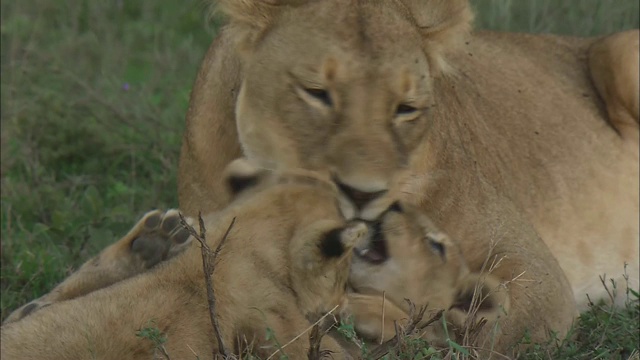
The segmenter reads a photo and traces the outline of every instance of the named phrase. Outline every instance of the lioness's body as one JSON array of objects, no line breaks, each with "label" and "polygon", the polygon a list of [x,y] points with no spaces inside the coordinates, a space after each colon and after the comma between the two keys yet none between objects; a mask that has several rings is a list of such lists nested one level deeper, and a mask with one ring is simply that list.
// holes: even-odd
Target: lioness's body
[{"label": "lioness's body", "polygon": [[[246,350],[265,358],[290,341],[283,351],[293,358],[306,356],[309,346],[308,334],[304,334],[312,321],[332,310],[339,312],[344,302],[351,247],[367,230],[363,224],[346,225],[336,204],[335,193],[327,183],[311,178],[310,182],[283,185],[266,179],[251,180],[264,188],[239,199],[222,212],[204,217],[208,246],[214,251],[235,219],[234,225],[216,258],[212,281],[216,303],[215,312],[222,340],[228,352],[237,354]],[[85,285],[98,279],[101,264],[105,277],[115,270],[111,264],[134,264],[140,261],[129,248],[142,233],[138,224],[132,236],[123,238],[113,245],[123,249],[118,258],[100,256],[89,262],[66,282],[72,285],[81,285],[88,294],[70,293],[49,305],[22,319],[19,314],[9,323],[2,326],[0,346],[3,359],[150,359],[160,355],[163,349],[174,359],[209,358],[219,351],[211,322],[200,247],[193,239],[184,252],[148,271],[141,273],[98,290]],[[158,329],[167,342],[154,344],[153,338],[136,336],[137,331],[146,328]],[[321,348],[333,350],[336,358],[343,358],[342,349],[330,338],[326,337]],[[340,243],[323,243],[331,231],[338,231]],[[155,243],[144,244],[150,250],[163,244],[157,238]],[[333,246],[330,256],[323,252],[323,246]],[[61,283],[61,293],[70,288]],[[275,338],[266,338],[269,330]],[[192,221],[193,225],[198,232],[197,221]]]},{"label": "lioness's body", "polygon": [[[499,240],[495,253],[506,256],[497,272],[503,282],[519,276],[519,283],[511,285],[512,316],[503,323],[504,333],[497,340],[499,349],[516,342],[526,328],[533,329],[534,339],[543,339],[548,329],[565,332],[577,314],[575,301],[584,308],[587,290],[596,299],[604,293],[597,276],[604,274],[621,282],[625,261],[631,269],[638,269],[638,125],[627,127],[622,138],[608,119],[606,106],[592,82],[593,74],[588,66],[590,46],[600,39],[478,31],[471,34],[460,50],[448,56],[447,61],[456,71],[453,75],[434,78],[431,93],[434,105],[429,114],[429,128],[420,144],[411,154],[408,181],[395,180],[446,233],[459,240],[472,270],[477,271],[486,259],[492,243]],[[179,184],[180,208],[188,214],[218,209],[227,203],[219,182],[212,181],[227,162],[241,154],[235,114],[252,103],[267,108],[266,102],[254,91],[241,102],[237,102],[245,74],[241,65],[243,60],[236,49],[234,28],[227,28],[220,33],[205,57],[193,90],[180,161]],[[390,155],[378,149],[380,143],[373,127],[362,120],[360,126],[340,131],[351,131],[356,146],[352,151],[345,147],[340,160],[361,171],[374,181],[388,180],[399,172],[397,168],[369,167],[357,158],[368,150],[370,162],[382,161]],[[277,161],[284,155],[268,153],[262,141],[247,136],[244,148]],[[305,49],[280,47],[277,59],[294,65]],[[311,49],[320,43],[341,41],[332,34],[323,39],[309,33],[307,46]],[[637,65],[627,61],[622,64],[604,61],[607,70],[625,72]],[[331,151],[331,143],[323,142],[318,149],[310,138],[303,152]],[[284,79],[264,70],[264,84],[275,84]],[[637,32],[628,32],[622,45],[637,43]],[[638,288],[637,272],[630,271],[631,287]],[[373,44],[385,33],[380,31],[367,37]],[[306,115],[301,114],[296,126],[306,128]],[[265,120],[278,115],[269,108],[263,114]],[[628,53],[628,49],[617,47],[607,54]],[[249,51],[248,61],[257,62],[256,55]],[[371,96],[372,105],[385,100]],[[363,91],[376,91],[373,79],[371,85]],[[376,81],[385,75],[372,72]],[[261,54],[266,44],[254,51]],[[378,191],[378,181],[370,187]],[[412,41],[399,37],[397,42]],[[627,111],[630,118],[638,115]]]}]

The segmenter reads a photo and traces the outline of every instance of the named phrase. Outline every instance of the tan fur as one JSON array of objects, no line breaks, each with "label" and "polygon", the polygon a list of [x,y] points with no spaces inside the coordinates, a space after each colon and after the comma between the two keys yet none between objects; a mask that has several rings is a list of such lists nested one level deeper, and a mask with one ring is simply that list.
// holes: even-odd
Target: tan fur
[{"label": "tan fur", "polygon": [[[237,353],[247,342],[256,354],[265,357],[277,350],[276,342],[265,340],[267,328],[271,329],[281,347],[310,327],[310,323],[337,306],[344,306],[351,249],[360,237],[366,235],[366,226],[358,222],[347,224],[340,213],[336,189],[332,184],[308,172],[276,174],[255,170],[249,174],[246,167],[233,162],[226,177],[250,178],[253,182],[224,211],[205,216],[206,239],[210,248],[215,249],[234,218],[235,224],[220,251],[212,277],[221,336],[227,348]],[[131,250],[141,236],[147,237],[146,247],[164,249],[166,240],[186,238],[168,230],[173,235],[149,240],[149,229],[157,225],[157,213],[151,213],[140,221],[129,234],[101,253],[98,264],[91,260],[57,289],[85,288],[55,299],[50,295],[51,304],[21,319],[2,326],[0,346],[3,359],[150,359],[157,350],[151,341],[136,337],[136,331],[148,326],[158,328],[166,337],[165,350],[173,358],[210,358],[216,343],[209,317],[200,246],[193,238],[182,242],[183,252],[136,276],[134,270],[128,274],[130,278],[108,286],[106,282],[96,284],[95,270],[102,263],[104,272],[113,272],[123,264],[139,263],[138,255]],[[292,358],[304,358],[310,345],[305,334],[282,350]],[[334,351],[336,359],[346,356],[336,342],[327,336],[323,341],[323,348]],[[327,244],[335,246],[338,240],[340,251],[330,256],[322,249]],[[175,220],[175,212],[170,212],[163,218]]]},{"label": "tan fur", "polygon": [[[221,184],[214,180],[226,163],[241,153],[269,168],[297,166],[330,173],[338,181],[360,191],[371,192],[395,188],[405,192],[443,231],[460,241],[471,272],[479,271],[493,243],[496,257],[506,256],[494,274],[502,282],[522,274],[519,283],[508,285],[512,311],[505,319],[496,345],[501,351],[531,327],[534,341],[544,339],[548,329],[564,334],[579,309],[586,305],[586,291],[595,299],[604,296],[598,277],[604,273],[625,285],[621,275],[625,261],[631,269],[638,269],[638,185],[638,148],[619,125],[637,130],[637,123],[618,119],[638,117],[630,105],[638,98],[637,77],[633,77],[633,35],[605,38],[580,38],[479,31],[467,34],[470,13],[466,1],[264,1],[269,11],[257,11],[258,1],[218,1],[231,20],[208,51],[194,86],[181,156],[179,180],[180,207],[188,214],[219,209],[227,203]],[[637,271],[630,271],[630,287],[638,288]]]}]

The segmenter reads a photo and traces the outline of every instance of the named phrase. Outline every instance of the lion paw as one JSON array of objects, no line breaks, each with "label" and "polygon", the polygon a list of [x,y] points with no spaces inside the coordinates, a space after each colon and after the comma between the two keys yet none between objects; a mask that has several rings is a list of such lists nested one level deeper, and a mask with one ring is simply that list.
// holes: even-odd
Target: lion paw
[{"label": "lion paw", "polygon": [[172,209],[165,212],[155,210],[147,213],[139,223],[139,234],[136,235],[131,243],[131,251],[139,256],[146,268],[150,268],[158,263],[171,257],[183,250],[191,239],[189,232],[181,224],[178,210]]},{"label": "lion paw", "polygon": [[31,302],[22,306],[14,311],[4,320],[3,325],[11,323],[18,321],[35,312],[38,310],[43,308],[52,304],[51,302],[35,300]]},{"label": "lion paw", "polygon": [[354,246],[357,242],[368,234],[368,228],[366,224],[362,222],[358,221],[354,221],[347,226],[343,231],[341,235],[342,237],[341,241],[345,246],[350,247]]}]

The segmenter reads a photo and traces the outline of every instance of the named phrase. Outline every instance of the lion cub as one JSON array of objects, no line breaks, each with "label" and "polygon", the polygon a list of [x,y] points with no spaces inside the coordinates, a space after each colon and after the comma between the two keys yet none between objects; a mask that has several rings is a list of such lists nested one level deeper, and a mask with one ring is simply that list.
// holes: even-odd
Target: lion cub
[{"label": "lion cub", "polygon": [[510,301],[506,289],[497,278],[487,272],[476,273],[469,270],[458,243],[440,231],[425,214],[411,204],[390,199],[382,199],[361,213],[360,217],[366,220],[370,229],[367,236],[362,238],[355,246],[349,277],[350,290],[346,313],[352,315],[356,331],[367,340],[378,342],[392,338],[396,332],[394,321],[406,326],[409,319],[410,305],[406,300],[410,300],[416,307],[428,306],[422,324],[439,310],[445,310],[444,314],[449,330],[444,329],[441,320],[427,327],[421,335],[433,345],[448,346],[446,338],[456,339],[456,330],[463,328],[468,320],[485,319],[492,324],[509,309]]},{"label": "lion cub", "polygon": [[[259,170],[242,160],[235,160],[226,170],[225,179],[235,200],[225,210],[204,217],[207,245],[215,250],[234,219],[234,224],[220,249],[212,276],[221,338],[226,349],[239,355],[248,345],[253,353],[263,358],[280,350],[293,359],[305,358],[309,347],[307,328],[322,315],[343,305],[353,245],[368,232],[363,222],[348,222],[342,217],[335,185],[311,172],[295,171],[276,173]],[[217,351],[215,334],[211,325],[199,243],[178,228],[168,231],[175,224],[175,217],[153,214],[142,219],[130,234],[105,250],[108,256],[97,256],[71,277],[72,283],[59,287],[68,301],[54,301],[23,318],[4,325],[1,329],[1,356],[8,359],[152,359],[158,351],[176,359],[209,358]],[[136,259],[145,258],[147,263],[170,257],[172,249],[178,254],[147,271],[122,270],[123,281],[92,282],[98,267],[117,268],[117,248],[126,267],[135,267]],[[172,236],[158,236],[161,248],[153,250],[153,236],[138,246],[149,249],[132,256],[137,232],[159,227],[159,233]],[[146,327],[158,328],[167,341],[158,345],[136,332]],[[334,351],[334,359],[346,356],[332,338],[324,336],[321,348]],[[268,328],[273,337],[266,338]],[[168,238],[175,246],[166,244]],[[73,289],[75,296],[65,289]],[[142,270],[146,265],[138,264]]]}]

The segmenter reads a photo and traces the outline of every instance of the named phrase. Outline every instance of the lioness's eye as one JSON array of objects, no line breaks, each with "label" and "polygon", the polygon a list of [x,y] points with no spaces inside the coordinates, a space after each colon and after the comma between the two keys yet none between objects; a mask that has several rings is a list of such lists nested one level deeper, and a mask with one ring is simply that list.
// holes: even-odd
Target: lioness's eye
[{"label": "lioness's eye", "polygon": [[315,98],[323,102],[325,105],[330,106],[332,105],[332,101],[329,92],[323,89],[315,88],[305,88],[304,90],[310,95]]},{"label": "lioness's eye", "polygon": [[416,108],[409,105],[404,104],[400,104],[397,108],[396,110],[396,114],[399,115],[409,115],[414,113],[418,111]]}]

